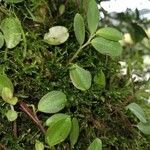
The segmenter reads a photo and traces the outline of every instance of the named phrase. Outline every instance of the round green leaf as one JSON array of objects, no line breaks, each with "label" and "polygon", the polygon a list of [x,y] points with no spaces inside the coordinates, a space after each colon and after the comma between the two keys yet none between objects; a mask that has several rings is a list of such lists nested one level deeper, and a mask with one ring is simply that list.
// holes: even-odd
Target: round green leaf
[{"label": "round green leaf", "polygon": [[64,141],[68,136],[70,132],[71,126],[71,118],[69,117],[67,118],[66,118],[62,120],[57,121],[56,123],[49,127],[45,135],[46,137],[46,141],[49,145],[51,147]]},{"label": "round green leaf", "polygon": [[4,38],[2,33],[0,31],[0,48],[2,48],[4,44]]},{"label": "round green leaf", "polygon": [[48,93],[42,97],[38,104],[38,110],[45,113],[55,113],[61,110],[65,107],[67,101],[66,96],[63,92],[59,91],[52,91]]},{"label": "round green leaf", "polygon": [[2,96],[2,92],[3,88],[7,87],[7,88],[11,90],[12,94],[14,92],[14,88],[12,83],[9,78],[5,75],[0,75],[0,96]]},{"label": "round green leaf", "polygon": [[4,37],[6,44],[7,48],[11,49],[15,47],[20,43],[21,39],[21,31],[19,26],[21,25],[19,24],[18,23],[15,18],[7,18],[3,20],[1,24],[1,29],[4,35]]},{"label": "round green leaf", "polygon": [[76,14],[74,20],[74,30],[76,38],[80,45],[82,45],[84,43],[85,37],[85,27],[83,18],[80,14]]},{"label": "round green leaf", "polygon": [[66,27],[60,26],[55,26],[51,28],[50,27],[48,34],[47,32],[44,36],[44,41],[49,44],[52,45],[59,45],[63,43],[67,40],[69,36],[68,29]]},{"label": "round green leaf", "polygon": [[98,138],[96,138],[90,145],[87,150],[102,150],[102,141]]},{"label": "round green leaf", "polygon": [[137,126],[139,130],[143,133],[147,135],[150,135],[150,121],[149,121],[145,123],[140,122],[140,124],[139,122]]},{"label": "round green leaf", "polygon": [[13,110],[9,110],[6,114],[6,116],[9,121],[13,121],[17,119],[18,115],[18,113],[17,112]]},{"label": "round green leaf", "polygon": [[13,94],[10,88],[6,87],[4,87],[2,91],[2,97],[4,101],[8,102],[13,98]]},{"label": "round green leaf", "polygon": [[120,56],[122,52],[122,48],[119,42],[112,41],[105,39],[101,37],[98,37],[94,38],[91,42],[92,46],[99,52],[103,54],[107,54],[113,57]]},{"label": "round green leaf", "polygon": [[36,141],[35,146],[35,150],[44,150],[44,144],[41,142],[37,140]]},{"label": "round green leaf", "polygon": [[88,27],[91,34],[93,34],[97,29],[99,21],[99,13],[98,6],[95,0],[90,0],[90,2],[88,4],[87,17]]},{"label": "round green leaf", "polygon": [[46,120],[46,126],[51,126],[57,122],[58,121],[65,119],[69,117],[70,116],[65,114],[59,113],[57,114],[55,114]]},{"label": "round green leaf", "polygon": [[105,74],[104,74],[102,70],[99,70],[101,71],[97,73],[94,77],[94,81],[100,88],[104,88],[106,84]]},{"label": "round green leaf", "polygon": [[77,141],[79,136],[79,124],[77,119],[75,118],[73,118],[72,121],[72,125],[70,135],[70,139],[71,147],[73,148]]},{"label": "round green leaf", "polygon": [[91,77],[92,79],[90,72],[82,68],[75,64],[70,68],[70,77],[73,84],[76,88],[81,90],[83,91],[88,90],[91,86]]},{"label": "round green leaf", "polygon": [[114,41],[118,41],[122,39],[123,35],[121,32],[114,28],[108,27],[104,27],[106,28],[102,28],[97,31],[96,34],[106,39]]},{"label": "round green leaf", "polygon": [[146,123],[147,122],[146,117],[143,110],[139,105],[135,103],[130,103],[132,104],[129,104],[126,108],[130,110],[141,122]]}]

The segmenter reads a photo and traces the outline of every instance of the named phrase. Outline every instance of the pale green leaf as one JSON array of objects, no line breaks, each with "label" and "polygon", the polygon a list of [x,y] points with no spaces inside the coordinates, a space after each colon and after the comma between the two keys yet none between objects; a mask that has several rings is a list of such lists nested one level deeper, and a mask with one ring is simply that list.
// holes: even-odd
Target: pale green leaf
[{"label": "pale green leaf", "polygon": [[63,4],[62,3],[59,7],[59,14],[62,15],[64,14],[65,10],[65,5]]},{"label": "pale green leaf", "polygon": [[106,86],[106,82],[105,75],[101,69],[94,77],[94,81],[99,87],[104,88]]},{"label": "pale green leaf", "polygon": [[80,45],[82,45],[84,43],[85,37],[85,26],[83,18],[80,14],[76,14],[74,20],[74,30],[76,38]]},{"label": "pale green leaf", "polygon": [[97,31],[96,34],[106,39],[114,41],[118,41],[122,39],[123,35],[121,32],[114,28],[108,27],[104,27],[106,28],[102,28]]},{"label": "pale green leaf", "polygon": [[143,133],[147,135],[150,135],[150,121],[149,121],[145,123],[140,122],[140,124],[139,122],[137,126],[139,130]]},{"label": "pale green leaf", "polygon": [[70,78],[73,84],[76,88],[81,90],[83,91],[88,90],[91,86],[91,76],[90,72],[82,68],[75,64],[70,68]]},{"label": "pale green leaf", "polygon": [[135,103],[132,103],[130,104],[125,108],[128,109],[142,122],[145,123],[147,122],[146,117],[143,110],[139,105]]},{"label": "pale green leaf", "polygon": [[67,40],[69,36],[68,29],[66,27],[60,26],[55,26],[51,28],[50,27],[48,34],[47,32],[44,36],[44,41],[49,44],[52,45],[59,45],[63,43]]},{"label": "pale green leaf", "polygon": [[10,79],[5,75],[0,75],[0,96],[2,96],[2,92],[3,88],[8,87],[6,88],[10,89],[12,93],[14,92],[14,88],[12,83]]},{"label": "pale green leaf", "polygon": [[11,49],[15,47],[20,43],[21,39],[21,31],[19,26],[21,25],[17,23],[19,22],[14,18],[12,17],[8,18],[7,18],[3,20],[0,27],[3,33],[7,48]]},{"label": "pale green leaf", "polygon": [[91,34],[93,34],[97,29],[99,22],[99,12],[97,4],[95,0],[90,0],[90,2],[88,4],[87,17],[88,27]]},{"label": "pale green leaf", "polygon": [[96,138],[90,145],[87,150],[102,150],[102,141],[98,138]]},{"label": "pale green leaf", "polygon": [[12,105],[16,105],[18,101],[18,98],[16,97],[11,98],[8,102],[8,103]]},{"label": "pale green leaf", "polygon": [[51,147],[60,143],[64,141],[68,136],[70,132],[71,128],[71,118],[69,117],[67,118],[66,118],[62,120],[57,121],[56,123],[49,127],[45,135],[46,137],[46,141],[49,145]]},{"label": "pale green leaf", "polygon": [[18,113],[16,111],[12,110],[8,110],[8,113],[7,111],[6,116],[9,121],[13,121],[17,119],[18,115]]},{"label": "pale green leaf", "polygon": [[65,114],[59,113],[58,114],[54,114],[54,115],[47,119],[45,125],[47,126],[51,126],[57,122],[58,121],[65,119],[69,117],[70,116]]},{"label": "pale green leaf", "polygon": [[75,118],[73,118],[72,121],[72,127],[70,133],[70,140],[71,146],[73,149],[74,146],[77,142],[79,135],[79,124],[77,119]]},{"label": "pale green leaf", "polygon": [[48,93],[42,97],[38,104],[38,110],[45,113],[55,113],[61,110],[65,107],[67,101],[66,96],[63,92],[59,91],[52,91]]},{"label": "pale green leaf", "polygon": [[6,97],[5,98],[2,92],[2,96],[3,100],[9,104],[14,105],[16,105],[18,101],[18,99],[19,98],[15,97],[10,98],[12,99],[8,98],[8,96]]},{"label": "pale green leaf", "polygon": [[36,140],[35,146],[35,150],[44,150],[44,144],[38,140]]},{"label": "pale green leaf", "polygon": [[3,100],[9,103],[9,101],[13,98],[13,94],[11,89],[7,87],[4,87],[2,90],[2,96]]},{"label": "pale green leaf", "polygon": [[0,48],[2,48],[4,44],[4,37],[2,33],[0,31]]},{"label": "pale green leaf", "polygon": [[120,56],[122,52],[122,48],[119,42],[112,41],[105,39],[101,37],[98,37],[94,38],[91,42],[92,46],[99,52],[103,54],[107,54],[113,57]]}]

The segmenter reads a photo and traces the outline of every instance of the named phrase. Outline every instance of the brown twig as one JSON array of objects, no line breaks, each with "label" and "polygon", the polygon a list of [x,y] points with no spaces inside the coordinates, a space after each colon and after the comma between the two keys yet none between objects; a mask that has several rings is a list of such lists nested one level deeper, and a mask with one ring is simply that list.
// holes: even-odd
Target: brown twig
[{"label": "brown twig", "polygon": [[113,112],[111,113],[113,114],[122,110],[123,108],[124,110],[124,108],[127,104],[133,100],[134,96],[129,96],[122,104],[116,107],[115,108]]},{"label": "brown twig", "polygon": [[31,120],[32,118],[32,120],[38,127],[42,132],[43,133],[45,134],[45,130],[37,116],[27,105],[25,102],[19,102],[20,108],[20,109],[30,117]]},{"label": "brown twig", "polygon": [[16,119],[13,123],[13,134],[16,139],[17,137],[17,124]]},{"label": "brown twig", "polygon": [[0,150],[6,150],[6,147],[4,145],[0,144]]}]

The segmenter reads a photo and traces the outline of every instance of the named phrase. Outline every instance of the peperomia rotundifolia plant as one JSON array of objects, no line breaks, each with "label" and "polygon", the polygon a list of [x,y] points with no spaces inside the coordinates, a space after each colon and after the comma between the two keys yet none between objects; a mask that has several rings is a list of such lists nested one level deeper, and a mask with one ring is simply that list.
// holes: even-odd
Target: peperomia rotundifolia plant
[{"label": "peperomia rotundifolia plant", "polygon": [[[99,12],[98,7],[95,0],[90,0],[89,5],[87,12],[88,37],[88,41],[85,41],[86,32],[86,28],[84,20],[81,14],[77,13],[74,18],[74,28],[75,36],[79,44],[79,47],[75,53],[71,58],[68,58],[68,62],[67,66],[69,70],[70,79],[75,88],[83,92],[90,89],[92,82],[92,77],[91,73],[87,70],[78,65],[75,61],[79,55],[83,52],[85,47],[89,46],[93,46],[98,53],[112,57],[116,57],[120,56],[122,52],[122,48],[119,42],[122,38],[122,33],[117,30],[117,29],[109,27],[101,28],[99,30]],[[79,135],[80,129],[78,119],[67,114],[60,113],[61,110],[64,109],[67,104],[67,95],[59,89],[49,92],[41,98],[38,104],[38,108],[30,109],[26,103],[20,101],[19,103],[21,110],[25,112],[37,125],[44,134],[45,136],[45,143],[49,144],[50,149],[67,139],[69,136],[71,149],[77,143]],[[26,42],[23,31],[19,22],[17,18],[13,17],[8,17],[3,20],[1,24],[0,41],[0,48],[4,46],[4,43],[6,43],[6,49],[4,59],[7,59],[7,50],[13,48],[18,45],[21,41],[22,36],[25,46],[24,57],[26,52]],[[10,110],[5,114],[9,121],[16,121],[18,113],[14,109],[14,105],[16,105],[18,101],[18,98],[14,96],[14,88],[12,83],[6,75],[0,75],[0,94],[2,98],[6,103],[10,104]],[[50,28],[48,33],[44,34],[44,40],[47,44],[54,45],[58,45],[62,44],[67,41],[69,37],[68,28],[61,26],[55,26]],[[141,121],[138,127],[140,130],[145,132],[145,127],[143,130],[143,126],[147,123],[144,113],[138,105],[133,103],[126,107],[131,110],[139,119]],[[105,75],[101,69],[94,77],[94,82],[99,86],[105,88],[106,83],[105,79]],[[91,144],[88,148],[88,150],[102,150],[102,142],[100,139],[96,138]],[[37,118],[36,112],[40,112],[50,114],[54,114],[46,120],[44,124],[41,124],[41,121]],[[44,149],[43,143],[37,140],[35,145],[35,149],[40,150]],[[16,27],[19,25],[19,28]]]}]

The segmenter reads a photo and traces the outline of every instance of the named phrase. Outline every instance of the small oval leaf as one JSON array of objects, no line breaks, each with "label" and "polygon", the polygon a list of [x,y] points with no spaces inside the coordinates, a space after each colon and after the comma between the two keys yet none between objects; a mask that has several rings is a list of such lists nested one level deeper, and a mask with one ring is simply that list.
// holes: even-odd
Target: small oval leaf
[{"label": "small oval leaf", "polygon": [[98,138],[96,138],[90,145],[87,150],[102,150],[102,141]]},{"label": "small oval leaf", "polygon": [[2,48],[4,44],[4,37],[2,33],[0,31],[0,48]]},{"label": "small oval leaf", "polygon": [[3,20],[0,27],[3,33],[7,48],[11,49],[15,47],[20,43],[21,39],[21,32],[20,27],[17,26],[20,26],[15,18],[7,18]]},{"label": "small oval leaf", "polygon": [[63,43],[67,40],[69,36],[68,29],[66,27],[60,26],[55,26],[51,28],[50,27],[48,34],[47,32],[44,36],[44,41],[49,44],[52,45],[59,45]]},{"label": "small oval leaf", "polygon": [[8,113],[7,111],[6,116],[9,121],[13,121],[17,119],[18,115],[18,113],[16,111],[12,110],[8,110]]},{"label": "small oval leaf", "polygon": [[102,70],[100,70],[94,77],[94,82],[101,88],[105,88],[106,84],[105,74],[104,74]]},{"label": "small oval leaf", "polygon": [[51,147],[60,143],[64,141],[68,136],[70,132],[71,126],[71,119],[70,117],[62,120],[57,121],[56,123],[49,127],[45,135],[46,137],[46,141],[49,145]]},{"label": "small oval leaf", "polygon": [[122,39],[123,35],[121,32],[114,28],[108,27],[103,28],[99,29],[96,33],[96,35],[98,35],[106,39],[114,41],[118,41]]},{"label": "small oval leaf", "polygon": [[80,45],[82,45],[84,43],[85,37],[85,26],[83,18],[80,14],[76,14],[74,20],[74,30],[76,38]]},{"label": "small oval leaf", "polygon": [[8,87],[6,88],[10,89],[12,93],[14,92],[14,88],[12,83],[10,79],[5,75],[0,75],[0,96],[2,96],[2,92],[3,88]]},{"label": "small oval leaf", "polygon": [[88,4],[87,17],[88,27],[91,34],[93,34],[97,29],[99,21],[99,13],[98,6],[95,0],[90,0],[90,2]]},{"label": "small oval leaf", "polygon": [[130,104],[125,108],[128,109],[142,122],[145,123],[147,122],[146,117],[143,110],[139,105],[135,103],[132,103]]},{"label": "small oval leaf", "polygon": [[36,141],[35,146],[35,150],[44,150],[44,144],[41,142],[37,140]]},{"label": "small oval leaf", "polygon": [[73,118],[72,121],[72,125],[70,135],[70,140],[71,146],[73,149],[74,146],[77,142],[79,135],[79,124],[77,119],[75,118]]},{"label": "small oval leaf", "polygon": [[70,116],[65,114],[59,113],[58,114],[54,114],[54,115],[47,119],[45,125],[47,126],[51,126],[57,122],[58,121],[65,119],[69,117]]},{"label": "small oval leaf", "polygon": [[91,76],[90,72],[82,68],[75,64],[70,68],[70,77],[73,84],[76,88],[81,90],[83,91],[88,90],[91,86]]},{"label": "small oval leaf", "polygon": [[55,113],[61,110],[65,107],[67,101],[66,96],[63,92],[59,91],[52,91],[48,93],[42,97],[38,104],[38,110],[45,113]]},{"label": "small oval leaf", "polygon": [[107,54],[113,57],[120,56],[122,52],[122,48],[119,42],[118,42],[107,40],[101,37],[98,37],[94,38],[91,42],[92,46],[99,52],[103,54]]},{"label": "small oval leaf", "polygon": [[63,4],[62,3],[59,7],[59,14],[62,15],[64,14],[65,10],[65,5]]},{"label": "small oval leaf", "polygon": [[4,87],[2,91],[2,96],[3,100],[9,103],[9,101],[13,98],[13,94],[10,88],[6,87]]},{"label": "small oval leaf", "polygon": [[150,121],[149,121],[145,123],[140,122],[140,124],[139,122],[137,126],[139,130],[143,133],[147,135],[150,135]]}]

